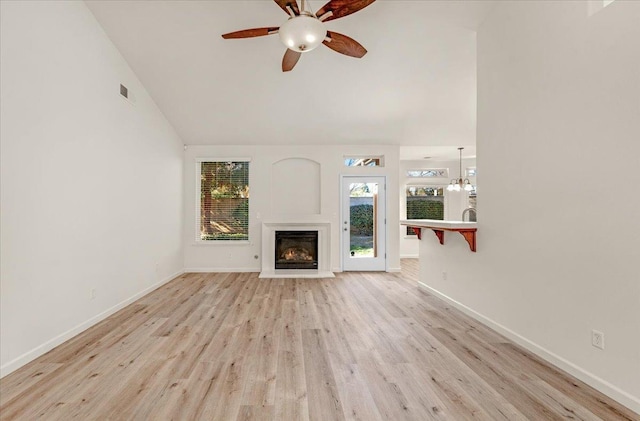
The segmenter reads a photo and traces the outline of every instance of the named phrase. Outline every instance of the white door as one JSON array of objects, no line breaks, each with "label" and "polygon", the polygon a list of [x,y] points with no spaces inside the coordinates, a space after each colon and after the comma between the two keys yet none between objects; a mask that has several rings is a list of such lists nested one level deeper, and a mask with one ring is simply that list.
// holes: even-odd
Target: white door
[{"label": "white door", "polygon": [[342,176],[342,213],[341,226],[342,248],[342,267],[344,271],[386,271],[386,190],[385,177],[368,177]]}]

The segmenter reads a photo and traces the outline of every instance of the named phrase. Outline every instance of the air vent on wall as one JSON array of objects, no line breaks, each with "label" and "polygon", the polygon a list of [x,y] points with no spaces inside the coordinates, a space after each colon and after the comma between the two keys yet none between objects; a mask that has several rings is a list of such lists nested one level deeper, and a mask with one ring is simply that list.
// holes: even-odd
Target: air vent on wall
[{"label": "air vent on wall", "polygon": [[128,99],[129,98],[128,89],[127,87],[121,84],[120,85],[120,93],[123,97]]}]

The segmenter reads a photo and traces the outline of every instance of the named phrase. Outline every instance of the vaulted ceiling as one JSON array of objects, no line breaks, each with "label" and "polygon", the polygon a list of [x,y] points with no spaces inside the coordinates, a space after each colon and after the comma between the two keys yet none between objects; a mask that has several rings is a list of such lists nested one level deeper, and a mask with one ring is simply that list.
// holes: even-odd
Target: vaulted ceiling
[{"label": "vaulted ceiling", "polygon": [[[328,29],[353,37],[368,49],[368,54],[361,59],[347,57],[322,46],[303,55],[295,69],[288,73],[281,72],[281,60],[285,50],[277,35],[237,40],[223,40],[220,34],[247,28],[281,25],[288,17],[273,1],[245,1],[87,1],[88,6],[186,144],[397,144],[418,148],[475,145],[476,85],[476,30],[497,1],[378,1],[355,14],[326,23]],[[312,1],[312,9],[319,9],[325,2]]]}]

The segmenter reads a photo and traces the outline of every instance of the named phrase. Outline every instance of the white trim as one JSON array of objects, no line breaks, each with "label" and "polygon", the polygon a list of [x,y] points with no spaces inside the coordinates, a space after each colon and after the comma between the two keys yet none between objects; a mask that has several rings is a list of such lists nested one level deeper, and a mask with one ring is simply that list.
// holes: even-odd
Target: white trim
[{"label": "white trim", "polygon": [[491,328],[536,355],[594,388],[632,410],[636,412],[640,413],[640,399],[622,390],[606,381],[548,350],[476,311],[423,283],[418,280],[418,286],[425,289],[430,293],[445,301],[464,313]]},{"label": "white trim", "polygon": [[194,159],[196,163],[209,162],[251,162],[251,158],[243,157],[230,157],[232,158],[226,157],[221,157],[223,158],[218,157],[208,158],[198,157]]},{"label": "white trim", "polygon": [[100,322],[116,312],[181,275],[186,271],[180,270],[172,275],[158,282],[100,313],[68,330],[10,361],[0,367],[0,377],[3,377],[41,356],[56,347]]},{"label": "white trim", "polygon": [[[342,221],[344,221],[346,216],[345,214],[344,181],[349,178],[358,179],[381,178],[384,180],[383,188],[384,186],[384,239],[384,272],[390,272],[389,265],[388,249],[389,241],[389,230],[388,228],[390,224],[388,218],[389,201],[390,199],[387,194],[388,178],[386,174],[379,175],[373,174],[346,174],[340,174],[339,187],[339,202],[340,208],[339,239],[340,261],[341,268],[340,272],[345,271],[345,243],[344,234],[342,230]],[[363,167],[367,169],[372,167]]]},{"label": "white trim", "polygon": [[[419,258],[419,254],[404,254],[400,256],[400,259],[410,258],[411,259],[415,259]],[[417,237],[416,238],[417,240]]]},{"label": "white trim", "polygon": [[197,241],[191,244],[191,246],[212,246],[216,247],[223,246],[249,246],[253,245],[253,242],[249,240],[200,240],[202,241]]},{"label": "white trim", "polygon": [[397,273],[401,272],[401,268],[399,267],[395,267],[391,268],[391,267],[387,269],[388,274],[389,273]]},{"label": "white trim", "polygon": [[330,271],[310,270],[290,270],[282,270],[264,271],[260,272],[259,278],[301,278],[306,279],[329,278],[335,278],[334,273]]},{"label": "white trim", "polygon": [[201,163],[207,161],[196,159],[195,170],[195,191],[194,198],[195,202],[194,213],[194,226],[193,237],[192,237],[196,244],[202,240],[198,240],[199,234],[201,238],[201,196],[202,192],[201,191],[202,184],[201,177],[202,179],[201,167],[202,167]]},{"label": "white trim", "polygon": [[186,273],[209,273],[207,272],[216,273],[234,273],[232,272],[243,273],[254,272],[259,273],[261,268],[249,268],[245,267],[241,268],[231,268],[209,267],[193,267],[191,268],[185,268],[184,271]]}]

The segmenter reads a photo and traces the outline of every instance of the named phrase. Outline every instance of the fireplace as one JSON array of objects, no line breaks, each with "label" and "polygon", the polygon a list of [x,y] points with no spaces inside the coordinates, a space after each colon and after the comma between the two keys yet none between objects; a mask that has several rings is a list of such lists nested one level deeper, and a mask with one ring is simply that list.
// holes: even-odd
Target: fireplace
[{"label": "fireplace", "polygon": [[318,231],[275,231],[275,269],[318,269]]},{"label": "fireplace", "polygon": [[[331,223],[326,221],[310,220],[293,220],[283,221],[262,221],[262,253],[260,278],[335,278],[334,274],[331,270]],[[306,269],[294,269],[289,266],[285,269],[277,269],[285,266],[276,265],[276,261],[280,260],[276,254],[276,232],[300,233],[309,231],[317,235],[317,244],[315,256],[316,266],[310,267],[305,265]]]}]

